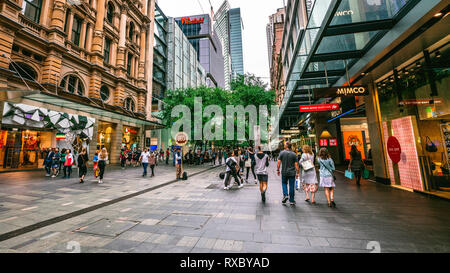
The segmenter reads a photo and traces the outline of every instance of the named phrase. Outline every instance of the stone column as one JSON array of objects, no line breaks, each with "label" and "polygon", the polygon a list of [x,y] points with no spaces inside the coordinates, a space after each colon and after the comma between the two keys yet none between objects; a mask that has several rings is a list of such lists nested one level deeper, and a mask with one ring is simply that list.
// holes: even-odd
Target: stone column
[{"label": "stone column", "polygon": [[91,78],[89,88],[89,97],[100,98],[100,94],[101,80],[101,72],[97,70],[93,70],[91,76]]},{"label": "stone column", "polygon": [[97,0],[97,11],[95,27],[93,40],[92,47],[92,52],[97,54],[102,55],[103,43],[103,28],[105,13],[105,0]]},{"label": "stone column", "polygon": [[65,9],[66,1],[64,0],[54,0],[53,3],[53,10],[51,16],[50,24],[50,28],[59,29],[57,30],[63,31],[64,29],[64,24],[66,8]]},{"label": "stone column", "polygon": [[146,35],[147,29],[150,27],[147,24],[143,26],[141,30],[140,47],[140,54],[138,74],[138,79],[141,80],[145,80],[145,72],[146,52],[146,40],[147,42]]},{"label": "stone column", "polygon": [[86,44],[86,50],[89,52],[91,52],[92,39],[93,29],[92,25],[90,23],[89,25],[86,31],[87,31]]},{"label": "stone column", "polygon": [[61,69],[62,65],[62,54],[58,51],[54,49],[51,49],[45,59],[42,70],[42,84],[58,85],[58,83],[61,79],[60,78]]},{"label": "stone column", "polygon": [[117,43],[116,41],[112,41],[111,44],[111,50],[110,63],[112,66],[116,66],[117,50]]},{"label": "stone column", "polygon": [[142,1],[143,3],[142,12],[145,16],[147,14],[148,0],[144,0]]},{"label": "stone column", "polygon": [[82,48],[84,48],[85,41],[86,37],[87,27],[87,21],[85,20],[83,20],[81,28],[80,38],[80,42],[79,46]]},{"label": "stone column", "polygon": [[126,39],[126,25],[127,17],[128,7],[125,3],[121,8],[120,24],[119,35],[119,42],[117,54],[117,61],[116,63],[118,67],[125,69],[126,65],[126,58],[125,54],[126,48],[125,49]]},{"label": "stone column", "polygon": [[67,25],[67,27],[66,31],[68,32],[67,35],[67,40],[71,41],[72,35],[72,31],[74,15],[73,12],[70,11],[70,14],[68,19],[69,21]]},{"label": "stone column", "polygon": [[123,104],[125,97],[125,88],[124,83],[120,82],[119,82],[116,87],[116,88],[114,96],[114,105],[121,106],[123,106]]},{"label": "stone column", "polygon": [[[9,69],[10,59],[9,59],[11,55],[13,42],[15,37],[15,32],[9,28],[5,25],[0,24],[0,67],[2,68]],[[5,57],[2,56],[5,55]]]}]

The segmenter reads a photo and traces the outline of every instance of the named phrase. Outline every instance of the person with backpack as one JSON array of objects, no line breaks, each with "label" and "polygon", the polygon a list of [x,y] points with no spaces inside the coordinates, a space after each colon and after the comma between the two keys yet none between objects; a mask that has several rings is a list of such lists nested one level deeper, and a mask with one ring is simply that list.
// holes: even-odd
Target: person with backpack
[{"label": "person with backpack", "polygon": [[257,180],[258,182],[255,172],[255,168],[256,162],[255,153],[254,153],[252,148],[250,147],[249,147],[246,154],[245,158],[245,162],[244,165],[246,169],[246,181],[248,184],[249,173],[251,169],[254,179],[254,183],[257,184]]},{"label": "person with backpack", "polygon": [[232,188],[232,185],[230,185],[230,180],[232,176],[237,184],[238,184],[239,188],[243,187],[242,181],[239,180],[237,175],[239,166],[237,161],[235,157],[238,154],[237,151],[234,151],[231,156],[227,159],[225,163],[226,167],[226,172],[224,180],[224,190],[228,190]]},{"label": "person with backpack", "polygon": [[336,207],[334,200],[334,188],[336,187],[335,182],[334,173],[335,167],[334,162],[331,158],[327,149],[323,148],[319,151],[319,155],[317,160],[320,166],[320,186],[325,189],[325,195],[328,202],[328,207]]},{"label": "person with backpack", "polygon": [[303,153],[301,157],[299,162],[302,169],[302,177],[303,187],[306,196],[305,201],[308,202],[310,201],[309,193],[311,193],[311,203],[316,205],[315,198],[315,194],[318,190],[318,184],[316,170],[314,163],[315,163],[315,158],[310,145],[304,145],[302,149]]},{"label": "person with backpack", "polygon": [[[260,189],[262,202],[265,203],[266,201],[266,195],[268,180],[268,171],[269,163],[270,159],[268,155],[263,152],[261,146],[258,147],[258,152],[255,157],[256,175],[257,173],[258,180],[260,184]],[[248,176],[248,167],[247,169],[247,178]],[[251,147],[249,150],[251,151]]]},{"label": "person with backpack", "polygon": [[350,156],[351,158],[348,167],[348,169],[352,171],[354,174],[356,181],[357,186],[360,186],[361,176],[362,178],[362,172],[366,166],[362,159],[362,157],[361,152],[357,149],[356,145],[352,145],[351,147]]},{"label": "person with backpack", "polygon": [[84,184],[84,179],[87,173],[87,164],[89,160],[87,153],[87,151],[85,147],[83,147],[82,150],[78,156],[78,160],[79,176],[81,185],[83,182]]},{"label": "person with backpack", "polygon": [[74,164],[74,158],[72,154],[70,149],[67,149],[64,164],[64,178],[70,179],[70,178],[72,171],[72,167]]}]

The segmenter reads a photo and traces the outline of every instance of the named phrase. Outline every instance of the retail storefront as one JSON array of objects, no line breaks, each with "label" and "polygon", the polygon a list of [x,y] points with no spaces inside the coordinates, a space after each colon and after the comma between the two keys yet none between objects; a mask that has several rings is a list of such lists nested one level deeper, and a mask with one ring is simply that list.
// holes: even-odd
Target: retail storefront
[{"label": "retail storefront", "polygon": [[385,149],[388,156],[390,147],[388,140],[393,138],[397,139],[401,150],[401,159],[397,165],[390,155],[387,160],[391,184],[420,191],[450,190],[449,161],[450,137],[449,133],[450,115],[450,72],[449,68],[450,52],[450,41],[443,39],[430,47],[421,57],[409,60],[395,70],[390,76],[381,78],[377,82]]},{"label": "retail storefront", "polygon": [[46,154],[50,148],[70,149],[76,153],[83,147],[89,148],[89,145],[93,137],[93,130],[95,119],[84,116],[64,113],[50,110],[45,108],[23,104],[5,103],[3,107],[3,113],[0,138],[0,169],[5,170],[41,168]]}]

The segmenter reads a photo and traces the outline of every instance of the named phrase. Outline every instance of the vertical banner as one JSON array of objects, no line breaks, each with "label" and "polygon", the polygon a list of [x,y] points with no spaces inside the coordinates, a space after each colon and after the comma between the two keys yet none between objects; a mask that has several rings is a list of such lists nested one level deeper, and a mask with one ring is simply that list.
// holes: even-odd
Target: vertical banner
[{"label": "vertical banner", "polygon": [[256,125],[254,127],[254,133],[255,147],[257,147],[261,145],[261,137],[260,126]]},{"label": "vertical banner", "polygon": [[363,140],[363,136],[362,131],[344,131],[343,134],[343,139],[345,158],[349,160],[350,160],[350,155],[351,147],[352,145],[356,145],[357,149],[361,152],[362,158],[363,159],[365,159],[365,154]]}]

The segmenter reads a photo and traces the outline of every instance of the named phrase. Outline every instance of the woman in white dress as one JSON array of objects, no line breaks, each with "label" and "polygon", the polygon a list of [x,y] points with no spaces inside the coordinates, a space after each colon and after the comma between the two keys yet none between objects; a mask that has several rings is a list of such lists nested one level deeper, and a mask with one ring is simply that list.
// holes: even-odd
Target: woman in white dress
[{"label": "woman in white dress", "polygon": [[[312,148],[308,145],[304,145],[302,149],[303,153],[299,162],[302,169],[302,178],[304,191],[306,196],[305,201],[308,202],[310,201],[309,193],[311,193],[311,203],[316,205],[315,198],[315,194],[318,189],[318,184],[316,172],[316,168],[314,166],[314,153],[312,152]],[[308,168],[305,171],[305,167]],[[311,165],[313,166],[311,169]]]}]

